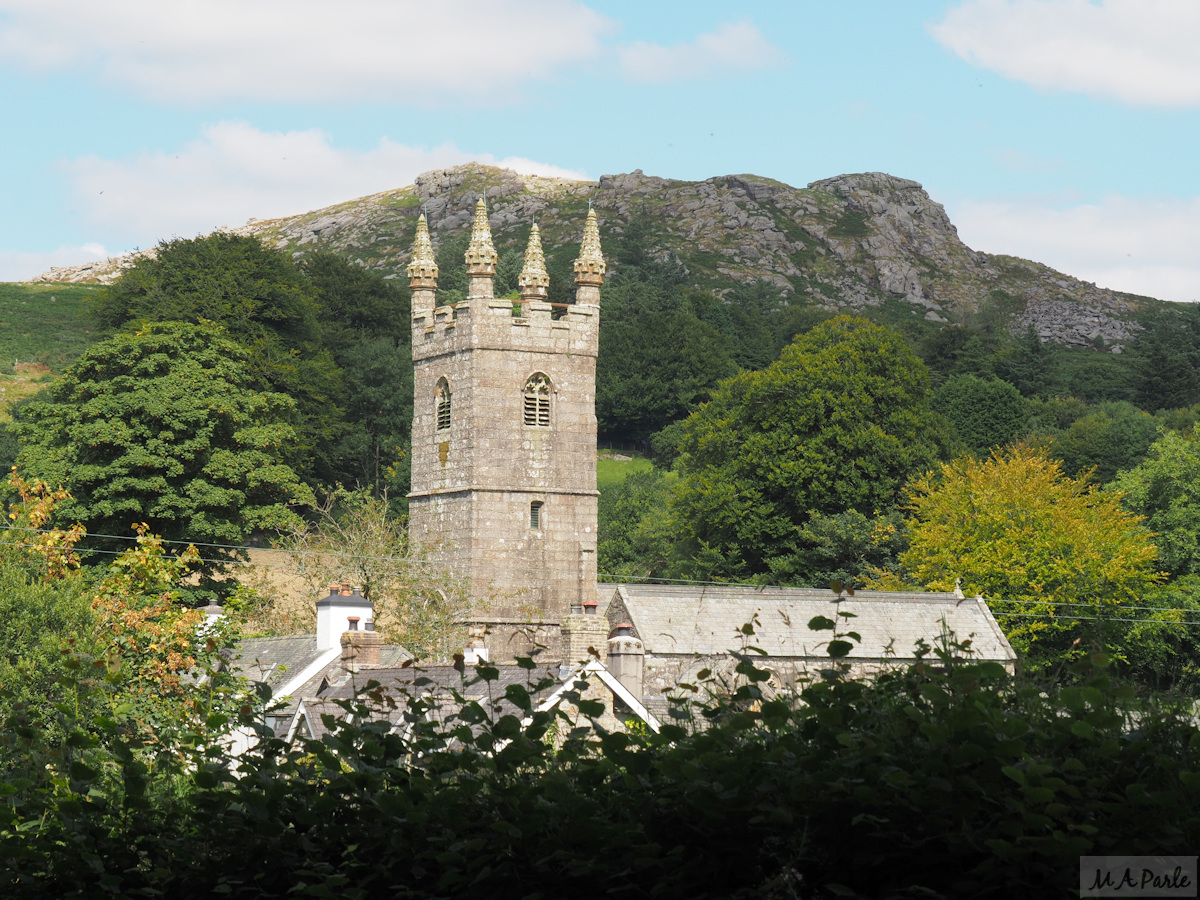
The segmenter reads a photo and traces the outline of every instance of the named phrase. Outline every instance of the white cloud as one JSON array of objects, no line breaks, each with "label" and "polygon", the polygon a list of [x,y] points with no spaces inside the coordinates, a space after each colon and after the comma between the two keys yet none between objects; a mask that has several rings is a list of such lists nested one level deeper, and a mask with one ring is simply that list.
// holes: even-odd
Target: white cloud
[{"label": "white cloud", "polygon": [[70,67],[99,72],[104,81],[127,86],[160,100],[193,102],[235,98],[300,102],[367,99],[423,103],[458,97],[480,102],[510,99],[522,86],[584,63],[602,53],[601,39],[616,25],[577,0],[202,0],[0,0],[0,61],[14,61],[39,71]]},{"label": "white cloud", "polygon": [[667,46],[638,41],[620,49],[619,57],[622,74],[633,82],[662,82],[710,77],[740,70],[767,68],[778,64],[783,60],[783,53],[768,41],[755,26],[747,22],[721,24],[711,32],[700,35],[694,41]]},{"label": "white cloud", "polygon": [[35,276],[54,266],[69,266],[104,259],[109,255],[104,246],[92,242],[79,247],[60,247],[54,251],[40,252],[0,251],[0,282],[12,282],[24,280]]},{"label": "white cloud", "polygon": [[1099,4],[1082,0],[967,0],[949,11],[943,20],[929,29],[937,41],[971,63],[1040,88],[1075,91],[1141,105],[1188,106],[1200,104],[1200,5],[1193,0],[1105,0]]},{"label": "white cloud", "polygon": [[1142,199],[1113,195],[1095,204],[1061,205],[1038,198],[987,202],[967,200],[946,204],[963,240],[971,247],[989,253],[1005,253],[1041,262],[1068,274],[1108,288],[1175,301],[1200,301],[1200,262],[1194,250],[1200,243],[1200,198]]},{"label": "white cloud", "polygon": [[363,151],[335,148],[322,131],[265,132],[242,122],[223,122],[205,128],[200,138],[176,152],[154,153],[123,159],[104,159],[94,156],[81,157],[63,164],[91,225],[145,247],[165,238],[191,235],[225,225],[237,226],[251,216],[262,219],[294,214],[407,185],[422,171],[473,161],[503,166],[525,173],[585,179],[580,173],[522,158],[497,159],[489,154],[471,154],[449,143],[430,148],[413,147],[382,139],[374,149]]}]

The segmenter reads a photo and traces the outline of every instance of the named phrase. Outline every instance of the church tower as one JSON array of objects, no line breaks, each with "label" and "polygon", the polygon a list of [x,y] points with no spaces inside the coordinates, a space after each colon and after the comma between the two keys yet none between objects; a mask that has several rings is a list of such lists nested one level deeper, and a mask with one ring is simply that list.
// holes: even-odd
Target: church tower
[{"label": "church tower", "polygon": [[[597,519],[595,381],[599,326],[599,290],[605,270],[595,213],[589,210],[579,259],[575,262],[576,302],[556,310],[547,300],[549,283],[539,232],[533,225],[519,279],[520,300],[495,298],[493,286],[497,256],[483,199],[477,204],[466,263],[469,280],[467,299],[451,307],[436,304],[437,269],[425,217],[421,215],[408,272],[412,294],[412,346],[415,371],[410,534],[457,577],[468,579],[479,608],[472,620],[488,626],[496,638],[525,625],[553,633],[565,615],[595,598]],[[493,639],[493,660],[528,651]]]}]

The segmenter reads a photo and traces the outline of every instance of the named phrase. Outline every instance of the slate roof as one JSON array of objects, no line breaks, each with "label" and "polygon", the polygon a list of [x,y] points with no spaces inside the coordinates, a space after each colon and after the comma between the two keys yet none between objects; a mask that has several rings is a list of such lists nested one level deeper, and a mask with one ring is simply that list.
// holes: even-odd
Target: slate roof
[{"label": "slate roof", "polygon": [[[516,665],[495,665],[498,676],[486,682],[469,666],[462,672],[449,665],[370,667],[344,677],[336,684],[328,685],[316,695],[307,697],[298,704],[286,735],[290,739],[299,728],[317,740],[328,732],[322,715],[339,719],[346,716],[346,711],[337,701],[369,698],[363,693],[369,682],[377,682],[382,691],[394,704],[373,705],[372,721],[389,721],[395,731],[406,731],[405,714],[411,701],[418,698],[430,704],[425,717],[442,724],[452,721],[462,709],[461,700],[478,702],[494,721],[508,714],[523,720],[528,713],[507,698],[509,686],[519,685],[528,691],[534,709],[548,708],[558,702],[565,691],[572,688],[578,679],[598,677],[609,687],[620,692],[627,703],[640,705],[640,698],[633,698],[599,663],[594,662],[560,675],[556,669],[527,670]],[[644,708],[635,711],[657,732],[658,723]]]},{"label": "slate roof", "polygon": [[[824,645],[831,633],[809,630],[808,623],[814,616],[834,617],[836,595],[829,590],[773,587],[612,584],[599,586],[609,601],[607,614],[612,625],[627,619],[650,656],[687,656],[719,654],[748,644],[760,648],[774,658],[827,659]],[[1007,662],[1017,658],[982,598],[960,598],[951,593],[914,593],[859,591],[842,602],[841,610],[858,614],[843,627],[858,632],[862,638],[848,657],[848,662],[911,658],[918,638],[935,645],[945,625],[961,640],[971,637],[975,658]],[[741,626],[753,620],[755,634],[744,638]]]},{"label": "slate roof", "polygon": [[[302,697],[312,697],[318,693],[323,683],[333,683],[346,675],[340,664],[340,647],[318,652],[316,634],[246,638],[236,648],[230,664],[233,671],[253,682],[264,682],[271,686],[277,707],[270,718],[276,723],[277,734],[289,722]],[[396,666],[412,657],[408,651],[397,645],[384,645],[381,649],[381,665]]]}]

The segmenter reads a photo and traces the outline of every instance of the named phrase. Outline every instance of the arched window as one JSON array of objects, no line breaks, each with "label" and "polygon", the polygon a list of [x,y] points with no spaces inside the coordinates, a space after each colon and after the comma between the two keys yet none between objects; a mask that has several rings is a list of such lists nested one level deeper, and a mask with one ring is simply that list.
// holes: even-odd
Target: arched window
[{"label": "arched window", "polygon": [[544,503],[541,501],[533,501],[530,506],[530,528],[533,530],[541,530],[544,522],[544,516],[543,511]]},{"label": "arched window", "polygon": [[448,382],[445,378],[441,378],[437,383],[435,394],[436,428],[439,432],[450,428],[451,420],[451,394]]},{"label": "arched window", "polygon": [[550,427],[550,409],[551,383],[548,377],[542,373],[536,373],[527,380],[524,392],[524,422],[525,426]]}]

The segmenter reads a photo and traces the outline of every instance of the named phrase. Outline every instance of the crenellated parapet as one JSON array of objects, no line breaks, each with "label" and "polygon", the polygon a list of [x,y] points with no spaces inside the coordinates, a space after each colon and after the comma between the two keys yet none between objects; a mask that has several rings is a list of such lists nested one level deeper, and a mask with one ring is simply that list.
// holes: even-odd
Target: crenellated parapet
[{"label": "crenellated parapet", "polygon": [[495,298],[493,282],[497,257],[483,200],[479,200],[465,261],[470,280],[467,299],[452,306],[435,304],[437,271],[425,216],[420,217],[409,272],[413,295],[412,343],[414,359],[424,359],[474,349],[514,349],[595,357],[598,353],[599,289],[606,269],[599,241],[598,222],[591,211],[585,224],[579,259],[575,262],[577,302],[557,309],[546,300],[551,282],[537,225],[532,226],[522,271],[518,279],[521,301]]},{"label": "crenellated parapet", "polygon": [[469,350],[523,350],[542,353],[558,353],[594,357],[598,354],[599,308],[589,304],[570,304],[561,315],[556,315],[553,305],[544,301],[531,300],[520,303],[520,315],[514,314],[514,300],[492,298],[469,300],[454,307],[446,306],[413,311],[413,359],[418,360]]}]

